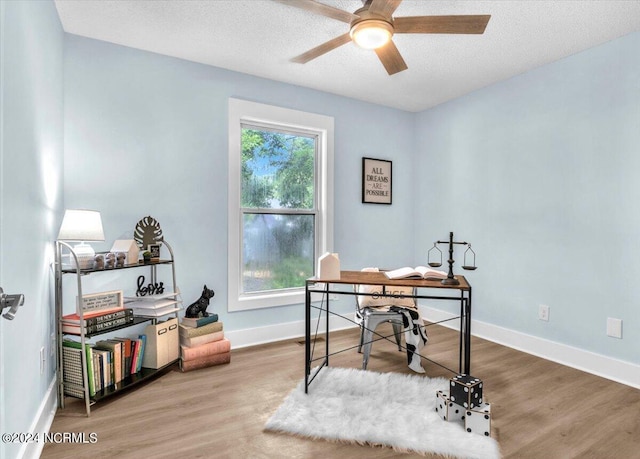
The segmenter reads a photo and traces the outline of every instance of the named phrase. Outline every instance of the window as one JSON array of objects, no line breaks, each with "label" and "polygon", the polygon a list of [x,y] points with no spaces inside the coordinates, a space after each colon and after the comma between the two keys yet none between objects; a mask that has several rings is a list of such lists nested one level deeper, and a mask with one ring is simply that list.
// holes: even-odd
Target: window
[{"label": "window", "polygon": [[229,110],[229,311],[234,311],[300,303],[304,303],[304,281],[315,274],[317,257],[332,247],[332,182],[329,172],[332,168],[333,146],[333,118],[230,98]]}]

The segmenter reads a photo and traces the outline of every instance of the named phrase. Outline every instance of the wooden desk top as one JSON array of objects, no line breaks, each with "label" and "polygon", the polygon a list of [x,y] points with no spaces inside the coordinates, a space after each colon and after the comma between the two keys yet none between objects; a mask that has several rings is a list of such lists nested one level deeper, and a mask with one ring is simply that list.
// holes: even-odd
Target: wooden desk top
[{"label": "wooden desk top", "polygon": [[321,279],[311,278],[306,282],[313,282],[335,284],[360,284],[373,285],[400,286],[422,288],[432,288],[451,289],[467,291],[471,290],[471,287],[464,276],[453,276],[460,281],[459,285],[444,285],[438,280],[428,280],[412,278],[410,279],[388,279],[383,272],[351,271],[341,271],[340,279]]}]

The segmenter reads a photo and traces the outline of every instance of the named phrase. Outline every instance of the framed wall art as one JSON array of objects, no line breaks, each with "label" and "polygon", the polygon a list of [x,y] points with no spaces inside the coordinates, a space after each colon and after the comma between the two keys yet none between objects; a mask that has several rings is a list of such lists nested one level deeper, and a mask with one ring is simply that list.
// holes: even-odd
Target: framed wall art
[{"label": "framed wall art", "polygon": [[362,157],[362,203],[387,204],[392,204],[392,161],[377,159]]}]

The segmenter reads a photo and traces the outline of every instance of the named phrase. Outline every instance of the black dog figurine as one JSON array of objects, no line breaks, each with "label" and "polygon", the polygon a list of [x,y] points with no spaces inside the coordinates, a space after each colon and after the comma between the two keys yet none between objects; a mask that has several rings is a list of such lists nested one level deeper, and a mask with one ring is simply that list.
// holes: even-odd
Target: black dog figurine
[{"label": "black dog figurine", "polygon": [[189,306],[186,310],[185,317],[190,318],[207,317],[210,315],[206,311],[209,304],[210,300],[215,294],[213,290],[207,288],[205,283],[201,297],[195,302]]}]

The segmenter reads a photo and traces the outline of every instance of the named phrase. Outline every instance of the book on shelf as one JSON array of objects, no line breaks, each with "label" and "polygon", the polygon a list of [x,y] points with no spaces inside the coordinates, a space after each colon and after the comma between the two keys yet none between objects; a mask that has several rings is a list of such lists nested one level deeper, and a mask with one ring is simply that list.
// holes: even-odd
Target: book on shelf
[{"label": "book on shelf", "polygon": [[190,338],[205,335],[211,333],[218,332],[223,330],[223,322],[213,322],[196,328],[192,327],[188,327],[181,324],[179,326],[179,334],[181,338]]},{"label": "book on shelf", "polygon": [[[119,379],[115,382],[119,382],[124,379],[126,371],[125,370],[125,355],[124,342],[118,339],[115,338],[107,340],[107,341],[114,344],[115,348],[119,348],[120,353],[116,361],[119,366]],[[115,355],[117,355],[117,349]]]},{"label": "book on shelf", "polygon": [[110,385],[110,357],[111,353],[109,351],[93,348],[94,355],[97,355],[98,363],[99,366],[95,366],[96,372],[96,380],[99,380],[98,386],[102,390]]},{"label": "book on shelf", "polygon": [[138,351],[139,343],[139,339],[137,338],[133,338],[131,344],[131,359],[129,369],[129,374],[132,375],[136,373],[137,371],[137,364],[136,355]]},{"label": "book on shelf", "polygon": [[136,372],[137,372],[141,371],[142,367],[143,358],[145,350],[146,344],[146,335],[142,334],[138,337],[139,341],[139,345],[137,351]]},{"label": "book on shelf", "polygon": [[180,345],[181,351],[181,357],[184,361],[191,360],[208,355],[224,353],[231,351],[230,341],[224,337],[222,340],[215,341],[192,347],[188,347],[184,345]]},{"label": "book on shelf", "polygon": [[130,324],[134,321],[134,315],[128,315],[120,318],[110,320],[81,328],[81,325],[62,322],[62,332],[68,334],[81,335],[81,329],[84,328],[84,334],[92,334],[105,332],[125,325]]},{"label": "book on shelf", "polygon": [[113,383],[119,383],[122,379],[123,368],[122,357],[122,343],[114,340],[102,340],[95,343],[94,348],[110,351],[111,355],[110,374],[111,372]]},{"label": "book on shelf", "polygon": [[143,340],[140,336],[134,340],[133,352],[130,373],[134,374],[140,371],[141,367],[142,355],[144,353],[143,346]]},{"label": "book on shelf", "polygon": [[206,356],[196,358],[192,360],[181,360],[181,371],[184,372],[212,366],[217,365],[225,364],[230,362],[231,351],[223,353],[206,355]]},{"label": "book on shelf", "polygon": [[132,348],[133,340],[129,338],[123,338],[115,337],[114,340],[122,342],[123,358],[123,369],[122,367],[123,375],[123,379],[131,375]]},{"label": "book on shelf", "polygon": [[218,321],[218,314],[214,313],[211,313],[206,317],[191,318],[183,317],[181,324],[187,327],[197,328]]},{"label": "book on shelf", "polygon": [[100,370],[103,372],[99,375],[102,380],[102,388],[108,387],[113,384],[113,372],[110,370],[114,367],[111,361],[112,353],[104,349],[93,349],[100,354]]},{"label": "book on shelf", "polygon": [[77,313],[69,314],[62,316],[62,320],[64,323],[71,324],[89,326],[94,326],[94,325],[133,315],[133,310],[129,308],[116,308],[106,311],[103,311],[84,314],[82,321]]},{"label": "book on shelf", "polygon": [[438,280],[447,278],[447,272],[442,271],[423,266],[418,266],[414,268],[408,267],[400,268],[384,272],[387,278],[392,279],[408,279],[413,278],[429,280]]},{"label": "book on shelf", "polygon": [[212,342],[219,341],[224,339],[224,332],[222,331],[215,332],[195,337],[180,337],[180,344],[189,347],[193,347],[201,345]]},{"label": "book on shelf", "polygon": [[94,370],[93,375],[94,385],[96,392],[97,392],[103,389],[102,385],[101,370],[101,358],[98,352],[92,350],[93,362],[93,368]]}]

